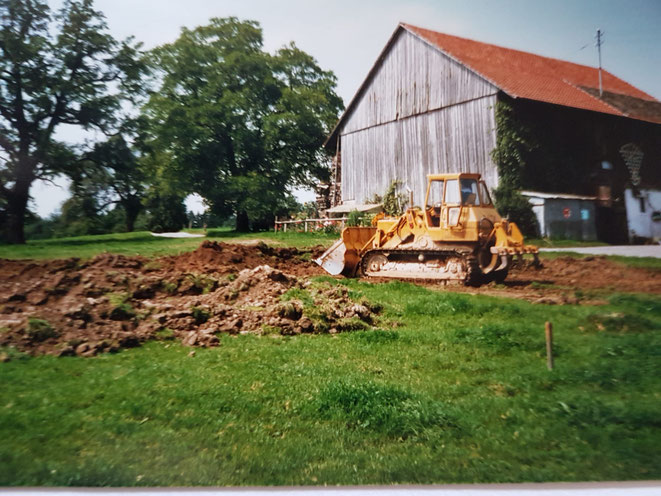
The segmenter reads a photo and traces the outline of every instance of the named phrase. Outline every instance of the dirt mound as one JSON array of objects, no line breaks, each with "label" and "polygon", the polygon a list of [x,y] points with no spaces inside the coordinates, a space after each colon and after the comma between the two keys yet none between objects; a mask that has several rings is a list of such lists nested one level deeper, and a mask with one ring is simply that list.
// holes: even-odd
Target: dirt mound
[{"label": "dirt mound", "polygon": [[[219,342],[217,333],[265,333],[296,334],[306,332],[339,332],[350,328],[343,319],[356,318],[364,323],[371,323],[373,311],[362,305],[357,306],[345,294],[339,298],[315,289],[316,301],[311,313],[301,301],[281,302],[280,297],[291,288],[303,290],[305,283],[295,274],[317,274],[322,271],[310,260],[312,252],[288,248],[272,248],[262,243],[252,246],[205,242],[194,252],[154,260],[103,253],[86,262],[75,259],[40,262],[1,260],[0,266],[0,346],[11,346],[33,354],[79,355],[86,356],[138,345],[146,340],[178,338],[190,346],[214,346]],[[336,300],[336,311],[322,316],[314,312],[330,297]],[[286,272],[275,267],[286,267]]]},{"label": "dirt mound", "polygon": [[254,245],[232,244],[220,242],[205,241],[194,251],[175,256],[161,258],[160,262],[164,268],[184,273],[221,274],[235,273],[247,267],[252,268],[266,264],[294,275],[309,275],[313,273],[323,274],[323,270],[314,264],[308,263],[319,249],[301,251],[295,248],[275,248],[260,242]]},{"label": "dirt mound", "polygon": [[[314,332],[339,332],[370,328],[379,309],[366,302],[354,302],[348,296],[345,288],[309,282],[305,276],[325,274],[312,260],[323,253],[323,247],[301,250],[294,248],[273,248],[265,244],[237,245],[206,241],[194,252],[154,259],[103,254],[86,261],[74,258],[48,261],[0,260],[0,346],[13,346],[28,353],[87,356],[137,345],[149,339],[179,339],[190,346],[213,346],[218,344],[218,333],[265,333],[294,334]],[[554,304],[601,303],[600,290],[661,293],[661,272],[627,267],[601,257],[571,258],[544,259],[544,267],[537,269],[527,266],[512,269],[504,285],[491,284],[480,288],[466,288],[460,285],[434,288],[522,298],[538,303]]]}]

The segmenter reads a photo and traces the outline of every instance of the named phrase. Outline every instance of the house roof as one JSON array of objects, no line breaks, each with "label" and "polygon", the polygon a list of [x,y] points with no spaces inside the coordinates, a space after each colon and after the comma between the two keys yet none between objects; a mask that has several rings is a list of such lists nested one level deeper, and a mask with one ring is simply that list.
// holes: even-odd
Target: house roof
[{"label": "house roof", "polygon": [[[570,107],[661,123],[661,111],[654,112],[645,110],[646,104],[652,107],[661,105],[655,98],[602,69],[602,87],[605,95],[599,98],[599,72],[598,68],[573,63],[436,32],[407,24],[399,25],[419,37],[483,77],[513,98],[522,98]],[[611,94],[622,98],[608,98]]]},{"label": "house roof", "polygon": [[325,145],[332,144],[343,122],[350,114],[374,75],[388,50],[402,31],[406,30],[480,76],[511,97],[531,100],[630,118],[661,124],[661,103],[653,97],[602,69],[602,81],[603,95],[599,97],[599,68],[582,65],[437,32],[408,24],[400,23],[329,137]]}]

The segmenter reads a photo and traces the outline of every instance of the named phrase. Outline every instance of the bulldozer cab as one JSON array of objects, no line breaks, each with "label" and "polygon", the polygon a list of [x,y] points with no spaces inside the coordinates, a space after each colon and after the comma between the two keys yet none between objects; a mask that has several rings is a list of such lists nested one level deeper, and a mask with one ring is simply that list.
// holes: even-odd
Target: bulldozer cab
[{"label": "bulldozer cab", "polygon": [[494,208],[486,185],[479,174],[437,174],[428,176],[428,184],[425,205],[425,218],[428,228],[456,228],[461,227],[462,210],[471,207],[481,207]]}]

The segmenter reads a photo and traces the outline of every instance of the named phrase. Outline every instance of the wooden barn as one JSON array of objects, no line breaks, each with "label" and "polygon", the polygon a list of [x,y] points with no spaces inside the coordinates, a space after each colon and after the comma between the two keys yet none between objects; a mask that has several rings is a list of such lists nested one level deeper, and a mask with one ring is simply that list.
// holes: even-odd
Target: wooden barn
[{"label": "wooden barn", "polygon": [[[481,173],[491,188],[498,186],[500,172],[492,157],[502,125],[497,117],[499,105],[507,105],[529,142],[521,173],[522,189],[531,192],[577,195],[594,199],[595,232],[599,238],[609,241],[626,241],[633,234],[628,217],[642,212],[627,212],[627,207],[645,209],[651,219],[660,216],[661,206],[653,204],[661,187],[661,103],[649,95],[607,72],[590,67],[440,33],[400,23],[326,142],[326,147],[334,153],[333,183],[328,188],[331,204],[345,210],[366,204],[376,194],[383,194],[394,179],[413,191],[415,205],[424,202],[426,175],[430,173],[468,171]],[[562,209],[566,222],[585,222],[585,208],[573,218],[571,209]],[[625,201],[625,197],[639,198],[639,202]]]}]

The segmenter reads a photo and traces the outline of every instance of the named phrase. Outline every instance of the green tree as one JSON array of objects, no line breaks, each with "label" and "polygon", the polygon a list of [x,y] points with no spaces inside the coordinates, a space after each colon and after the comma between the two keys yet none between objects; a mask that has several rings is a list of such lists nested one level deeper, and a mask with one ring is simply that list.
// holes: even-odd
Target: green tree
[{"label": "green tree", "polygon": [[138,160],[121,134],[112,137],[106,141],[95,145],[93,151],[86,156],[81,173],[90,181],[94,182],[98,188],[96,194],[102,210],[111,205],[119,206],[124,211],[125,231],[130,232],[134,231],[135,222],[143,207],[142,200],[145,188],[146,176],[139,164]]},{"label": "green tree", "polygon": [[530,129],[518,119],[515,110],[509,102],[498,102],[495,110],[497,129],[496,147],[492,151],[491,155],[497,165],[499,174],[499,185],[494,191],[495,203],[499,213],[515,222],[521,230],[524,235],[533,237],[539,235],[539,225],[530,203],[521,193],[523,171],[527,167],[530,154],[537,146],[536,141]]},{"label": "green tree", "polygon": [[66,0],[61,10],[52,16],[47,4],[40,0],[0,0],[0,197],[6,204],[6,226],[8,240],[13,243],[24,243],[24,226],[30,187],[35,180],[49,178],[56,174],[69,171],[73,164],[63,152],[65,147],[54,139],[54,131],[62,124],[75,125],[87,129],[98,129],[107,133],[115,124],[123,97],[141,93],[139,82],[145,68],[139,59],[138,47],[131,39],[119,43],[109,34],[103,15],[93,8],[92,0]]},{"label": "green tree", "polygon": [[177,232],[187,224],[188,220],[184,203],[184,198],[179,194],[167,191],[162,191],[155,187],[148,192],[145,201],[145,205],[149,213],[149,216],[147,225],[150,230],[157,233],[164,232]]},{"label": "green tree", "polygon": [[292,205],[291,186],[313,184],[316,178],[328,174],[327,159],[321,146],[342,108],[342,101],[335,93],[336,77],[330,72],[321,70],[313,58],[291,44],[271,55],[263,51],[261,27],[255,22],[227,18],[211,20],[209,25],[190,30],[185,29],[174,43],[159,47],[153,53],[156,69],[162,77],[160,89],[152,95],[144,113],[150,123],[150,138],[147,142],[148,150],[160,157],[154,162],[167,182],[180,185],[183,191],[198,193],[206,199],[214,213],[221,216],[236,215],[236,229],[247,230],[250,223],[259,223]]}]

